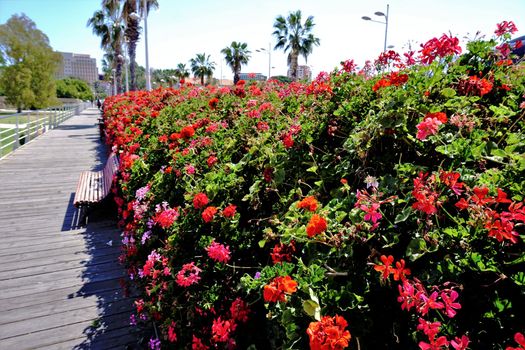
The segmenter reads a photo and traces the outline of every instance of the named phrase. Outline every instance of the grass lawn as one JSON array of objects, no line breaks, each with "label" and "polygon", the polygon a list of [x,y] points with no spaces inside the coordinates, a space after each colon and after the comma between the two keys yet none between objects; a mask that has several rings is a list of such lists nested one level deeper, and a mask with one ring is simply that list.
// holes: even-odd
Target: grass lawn
[{"label": "grass lawn", "polygon": [[[37,113],[33,114],[25,114],[18,116],[19,122],[20,123],[27,123],[29,119],[29,121],[34,121],[43,118],[47,118],[48,114],[46,113]],[[3,113],[0,113],[0,124],[16,124],[16,119],[17,119],[16,115],[10,116],[2,119],[2,115],[7,115],[12,114],[10,113],[5,113],[1,112]]]}]

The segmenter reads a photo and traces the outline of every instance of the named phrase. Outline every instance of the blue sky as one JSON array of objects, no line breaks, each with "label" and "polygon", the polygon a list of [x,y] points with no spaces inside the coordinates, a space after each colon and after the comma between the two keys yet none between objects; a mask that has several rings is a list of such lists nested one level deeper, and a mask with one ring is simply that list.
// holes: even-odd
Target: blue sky
[{"label": "blue sky", "polygon": [[[474,1],[448,0],[367,0],[242,0],[159,0],[160,8],[151,13],[148,20],[150,64],[154,68],[174,68],[179,61],[185,63],[197,53],[206,52],[216,63],[215,77],[222,76],[229,79],[232,73],[222,60],[220,50],[230,44],[232,40],[247,42],[252,52],[250,63],[242,71],[268,73],[268,55],[254,50],[275,43],[271,35],[273,22],[277,14],[286,15],[291,11],[302,10],[304,16],[313,15],[315,24],[314,32],[322,42],[308,58],[308,63],[315,72],[332,70],[341,60],[352,58],[360,65],[367,59],[374,59],[382,51],[385,25],[362,20],[361,16],[369,16],[379,20],[384,19],[373,15],[377,11],[386,12],[386,4],[390,5],[388,36],[388,45],[394,45],[394,50],[404,52],[410,42],[414,49],[430,38],[449,32],[459,37],[462,42],[464,36],[473,37],[478,30],[490,37],[494,31],[496,24],[504,20],[513,20],[520,31],[516,35],[525,35],[525,0],[478,0]],[[52,47],[57,50],[89,54],[97,59],[100,70],[100,59],[103,53],[99,46],[101,41],[86,26],[87,19],[100,7],[100,0],[0,0],[0,23],[4,23],[14,13],[24,13],[34,21],[39,29],[48,35]],[[272,75],[286,74],[286,55],[280,51],[271,51]],[[144,66],[144,47],[142,41],[137,48],[137,62]]]}]

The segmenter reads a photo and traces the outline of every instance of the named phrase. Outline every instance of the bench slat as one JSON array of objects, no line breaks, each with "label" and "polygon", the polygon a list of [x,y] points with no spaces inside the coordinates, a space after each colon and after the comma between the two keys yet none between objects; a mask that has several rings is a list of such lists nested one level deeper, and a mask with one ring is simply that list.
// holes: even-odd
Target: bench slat
[{"label": "bench slat", "polygon": [[114,175],[118,170],[118,159],[116,155],[112,153],[108,159],[103,170],[99,171],[83,171],[80,175],[76,190],[74,201],[74,205],[77,207],[89,205],[97,203],[101,201],[110,193]]}]

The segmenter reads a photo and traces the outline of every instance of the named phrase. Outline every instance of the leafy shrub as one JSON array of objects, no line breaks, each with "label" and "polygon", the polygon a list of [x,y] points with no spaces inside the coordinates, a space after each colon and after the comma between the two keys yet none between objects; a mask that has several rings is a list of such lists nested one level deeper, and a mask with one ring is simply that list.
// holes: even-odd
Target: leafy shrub
[{"label": "leafy shrub", "polygon": [[[192,343],[192,349],[219,348],[359,349],[467,349],[499,349],[523,340],[525,325],[524,191],[525,187],[524,66],[511,64],[504,46],[510,38],[509,29],[491,40],[470,42],[463,56],[457,39],[445,35],[428,41],[419,53],[385,53],[357,73],[352,61],[343,62],[341,70],[321,74],[310,84],[270,82],[265,85],[240,83],[233,88],[183,86],[180,90],[166,89],[130,93],[106,99],[105,108],[107,140],[120,155],[120,173],[115,194],[123,229],[123,260],[135,285],[141,292],[132,321],[153,320],[159,327],[162,346],[180,348]],[[151,348],[159,347],[158,339],[151,339]]]},{"label": "leafy shrub", "polygon": [[72,78],[65,78],[56,81],[57,97],[62,98],[74,98],[84,100],[86,101],[95,99],[92,91],[88,84],[84,81],[80,79]]}]

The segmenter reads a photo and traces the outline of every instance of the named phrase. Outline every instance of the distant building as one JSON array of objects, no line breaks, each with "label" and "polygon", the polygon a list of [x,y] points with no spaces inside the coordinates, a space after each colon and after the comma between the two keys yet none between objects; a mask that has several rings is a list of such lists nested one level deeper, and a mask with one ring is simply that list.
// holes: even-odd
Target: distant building
[{"label": "distant building", "polygon": [[66,77],[72,77],[76,78],[81,79],[91,84],[95,83],[98,79],[98,69],[96,63],[96,59],[89,56],[91,55],[84,54],[80,54],[64,52],[57,52],[62,55],[63,61],[58,70],[56,76],[58,79],[62,79]]},{"label": "distant building", "polygon": [[[312,73],[310,67],[306,65],[299,65],[297,68],[297,79],[300,80],[306,80],[310,81],[312,76]],[[288,77],[291,77],[291,72],[292,71],[288,70]]]},{"label": "distant building", "polygon": [[241,80],[249,81],[247,80],[266,81],[268,77],[260,73],[241,73],[240,72],[239,77]]}]

